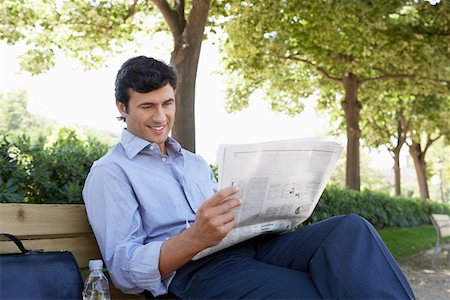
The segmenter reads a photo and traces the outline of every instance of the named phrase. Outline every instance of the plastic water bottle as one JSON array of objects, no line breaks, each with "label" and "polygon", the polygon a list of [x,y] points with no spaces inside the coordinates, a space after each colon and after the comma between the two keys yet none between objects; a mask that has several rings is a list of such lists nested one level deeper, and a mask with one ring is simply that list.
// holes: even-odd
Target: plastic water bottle
[{"label": "plastic water bottle", "polygon": [[89,269],[90,273],[88,277],[85,282],[84,289],[82,294],[83,300],[110,300],[109,287],[108,278],[104,275],[103,270],[103,260],[89,260]]}]

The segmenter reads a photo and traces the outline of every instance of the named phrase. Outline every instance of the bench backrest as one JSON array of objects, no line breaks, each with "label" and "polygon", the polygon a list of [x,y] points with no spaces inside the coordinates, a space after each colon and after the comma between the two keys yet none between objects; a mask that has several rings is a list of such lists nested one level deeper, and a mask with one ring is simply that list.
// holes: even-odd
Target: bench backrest
[{"label": "bench backrest", "polygon": [[431,220],[436,229],[439,233],[440,238],[450,236],[450,216],[445,214],[432,214],[431,216]]},{"label": "bench backrest", "polygon": [[[86,215],[84,205],[60,205],[38,204],[6,204],[0,204],[0,232],[13,234],[19,238],[27,249],[44,249],[45,251],[64,250],[70,250],[74,255],[80,268],[87,268],[90,259],[94,259],[101,258],[98,248]],[[19,252],[14,243],[7,241],[0,241],[0,253]]]},{"label": "bench backrest", "polygon": [[[67,250],[72,252],[81,270],[87,270],[89,260],[94,259],[101,259],[101,255],[91,228],[88,221],[84,205],[42,204],[24,204],[0,203],[0,232],[13,234],[19,238],[27,249],[42,249],[45,251],[50,251]],[[12,241],[0,240],[0,253],[7,253],[20,252],[17,247]],[[111,290],[111,296],[113,299],[122,298],[137,298],[136,296],[126,295],[113,287],[110,280]],[[85,276],[89,272],[82,272]]]}]

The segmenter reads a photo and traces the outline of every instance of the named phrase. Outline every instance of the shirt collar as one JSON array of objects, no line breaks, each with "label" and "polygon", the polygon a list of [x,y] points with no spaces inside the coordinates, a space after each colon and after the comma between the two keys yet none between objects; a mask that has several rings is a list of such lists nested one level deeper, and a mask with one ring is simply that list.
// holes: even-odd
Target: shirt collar
[{"label": "shirt collar", "polygon": [[[120,142],[125,150],[126,154],[129,159],[132,159],[146,147],[152,144],[156,144],[145,140],[133,134],[127,130],[123,129],[121,138],[121,142]],[[182,148],[180,144],[174,139],[168,136],[166,143],[167,150],[171,152],[180,153]]]}]

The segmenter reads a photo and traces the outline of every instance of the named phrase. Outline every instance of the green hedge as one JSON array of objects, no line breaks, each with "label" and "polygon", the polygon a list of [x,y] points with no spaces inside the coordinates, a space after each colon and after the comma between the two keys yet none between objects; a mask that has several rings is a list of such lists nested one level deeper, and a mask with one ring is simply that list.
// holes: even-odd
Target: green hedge
[{"label": "green hedge", "polygon": [[345,188],[336,187],[331,185],[326,188],[309,222],[315,222],[332,216],[344,214],[354,213],[362,216],[372,223],[376,228],[393,227],[408,227],[431,223],[428,216],[432,213],[441,213],[450,214],[450,205],[434,202],[430,200],[426,200],[414,198],[392,197],[388,195],[367,190],[360,192],[355,191]]},{"label": "green hedge", "polygon": [[81,194],[85,179],[93,162],[106,153],[109,146],[92,137],[82,138],[73,129],[61,128],[54,136],[42,137],[31,143],[30,137],[25,135],[18,137],[9,137],[4,133],[0,138],[0,202],[52,203],[83,203]]},{"label": "green hedge", "polygon": [[[82,138],[72,129],[63,128],[59,130],[55,136],[38,139],[37,142],[30,142],[30,138],[24,136],[17,138],[9,138],[5,133],[0,140],[0,202],[55,203],[82,203],[81,191],[86,177],[93,162],[106,153],[109,146],[94,138]],[[416,226],[429,223],[429,214],[434,213],[443,213],[450,214],[450,205],[441,204],[428,200],[394,197],[368,190],[361,192],[330,185],[325,190],[313,214],[307,223],[314,222],[336,215],[352,213],[358,214],[366,218],[377,228],[392,227],[405,227]],[[217,166],[211,165],[212,169],[217,177]]]}]

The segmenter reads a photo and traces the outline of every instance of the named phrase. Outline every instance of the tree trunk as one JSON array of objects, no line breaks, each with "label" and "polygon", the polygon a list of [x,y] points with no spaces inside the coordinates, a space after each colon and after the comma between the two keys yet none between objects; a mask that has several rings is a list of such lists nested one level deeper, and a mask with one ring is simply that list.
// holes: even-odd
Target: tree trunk
[{"label": "tree trunk", "polygon": [[426,169],[425,152],[422,151],[420,143],[413,141],[409,149],[410,154],[413,159],[417,176],[420,193],[421,198],[425,199],[429,199],[429,193],[426,175]]},{"label": "tree trunk", "polygon": [[395,181],[395,195],[397,196],[401,196],[401,178],[400,159],[400,149],[396,148],[394,151],[394,166],[393,166]]},{"label": "tree trunk", "polygon": [[[174,125],[171,136],[176,139],[182,146],[184,148],[195,153],[195,84],[199,55],[201,46],[196,46],[192,45],[182,49],[176,50],[172,53],[171,62],[176,67],[179,77],[178,86],[175,94],[177,111],[176,112]],[[182,48],[179,44],[176,48]]]},{"label": "tree trunk", "polygon": [[397,146],[393,149],[394,159],[394,165],[393,170],[394,168],[395,184],[395,196],[401,196],[401,178],[400,157],[400,153],[403,145],[404,145],[406,137],[406,126],[404,120],[403,108],[400,108],[397,112]]},{"label": "tree trunk", "polygon": [[171,64],[175,66],[178,74],[178,85],[175,96],[177,110],[175,117],[175,121],[171,136],[177,140],[185,149],[195,152],[195,88],[198,65],[205,26],[210,7],[210,0],[191,0],[191,8],[187,21],[185,18],[185,0],[174,1],[173,8],[169,7],[169,2],[165,0],[152,0],[162,13],[172,33],[174,41],[174,49],[171,55]]},{"label": "tree trunk", "polygon": [[347,140],[346,172],[346,186],[355,190],[360,190],[360,138],[361,132],[359,126],[359,117],[361,108],[361,104],[357,98],[357,94],[358,84],[356,75],[350,74],[342,79],[345,91],[345,99],[341,104],[342,107],[345,113]]}]

